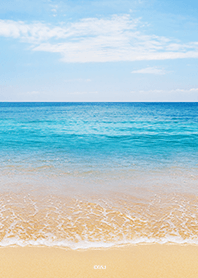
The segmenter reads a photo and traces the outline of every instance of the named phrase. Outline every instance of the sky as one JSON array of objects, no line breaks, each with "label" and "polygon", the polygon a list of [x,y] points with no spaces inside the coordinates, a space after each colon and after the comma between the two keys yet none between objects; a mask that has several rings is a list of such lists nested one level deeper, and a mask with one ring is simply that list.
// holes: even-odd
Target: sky
[{"label": "sky", "polygon": [[198,0],[192,0],[93,0],[14,0],[0,0],[0,101],[61,101],[68,102],[72,101],[99,102],[103,101],[120,102],[137,102],[182,101],[198,102]]}]

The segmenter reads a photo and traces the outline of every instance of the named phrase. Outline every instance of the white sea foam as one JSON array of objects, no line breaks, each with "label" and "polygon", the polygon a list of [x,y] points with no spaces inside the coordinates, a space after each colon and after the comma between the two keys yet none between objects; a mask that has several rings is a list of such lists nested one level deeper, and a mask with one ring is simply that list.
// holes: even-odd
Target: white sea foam
[{"label": "white sea foam", "polygon": [[0,242],[0,247],[6,247],[10,246],[11,247],[18,246],[22,247],[31,246],[43,247],[42,246],[50,247],[54,247],[67,248],[75,250],[82,249],[97,248],[101,248],[120,247],[126,245],[148,244],[189,244],[198,245],[198,237],[193,239],[185,239],[185,240],[180,237],[173,237],[169,236],[162,239],[148,238],[145,237],[137,238],[133,240],[125,240],[110,242],[106,242],[100,241],[96,242],[84,241],[80,241],[77,243],[65,240],[56,241],[56,240],[45,239],[41,239],[26,241],[21,240],[16,237],[16,238],[9,239],[5,239]]}]

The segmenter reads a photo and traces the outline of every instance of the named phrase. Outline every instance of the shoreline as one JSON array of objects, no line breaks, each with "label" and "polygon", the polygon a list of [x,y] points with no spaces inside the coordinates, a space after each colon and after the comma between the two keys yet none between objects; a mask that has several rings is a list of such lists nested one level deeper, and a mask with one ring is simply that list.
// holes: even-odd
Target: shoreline
[{"label": "shoreline", "polygon": [[190,244],[150,244],[141,244],[120,246],[118,247],[82,249],[72,250],[68,248],[35,246],[24,247],[12,246],[0,248],[0,276],[7,278],[56,278],[54,277],[63,278],[85,278],[90,277],[97,278],[101,277],[108,278],[126,278],[177,278],[198,278],[198,245]]}]

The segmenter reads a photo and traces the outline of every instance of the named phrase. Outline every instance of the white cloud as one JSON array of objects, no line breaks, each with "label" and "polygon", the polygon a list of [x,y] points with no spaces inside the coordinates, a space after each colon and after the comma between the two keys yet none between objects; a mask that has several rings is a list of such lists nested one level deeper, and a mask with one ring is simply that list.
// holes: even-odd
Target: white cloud
[{"label": "white cloud", "polygon": [[188,91],[193,92],[198,92],[198,88],[192,88]]},{"label": "white cloud", "polygon": [[161,36],[151,35],[147,35],[141,32],[140,23],[140,19],[131,19],[129,15],[119,16],[116,15],[108,19],[86,18],[76,22],[64,25],[53,26],[38,22],[37,23],[27,24],[21,21],[4,20],[0,20],[0,36],[11,37],[20,39],[24,42],[30,43],[31,47],[33,51],[42,51],[60,53],[64,62],[97,62],[120,61],[153,60],[158,60],[184,58],[198,58],[198,42],[183,43],[176,40]]},{"label": "white cloud", "polygon": [[136,93],[145,94],[150,94],[148,95],[155,94],[165,94],[163,93],[170,94],[175,94],[179,93],[186,94],[192,93],[193,94],[197,92],[198,94],[198,88],[194,88],[186,89],[176,88],[178,89],[162,90],[164,89],[159,90],[155,89],[156,90],[141,90],[137,92],[138,91],[134,91],[130,92],[133,93],[138,94]]},{"label": "white cloud", "polygon": [[159,75],[163,75],[167,72],[163,69],[162,69],[155,67],[146,67],[148,68],[139,69],[141,70],[136,70],[132,71],[132,73],[145,74],[154,74]]},{"label": "white cloud", "polygon": [[130,97],[127,98],[131,101],[150,101],[157,102],[155,101],[166,102],[189,102],[187,101],[193,102],[197,102],[198,100],[198,88],[193,88],[185,89],[181,88],[177,88],[175,89],[161,89],[147,90],[131,91],[130,93]]}]

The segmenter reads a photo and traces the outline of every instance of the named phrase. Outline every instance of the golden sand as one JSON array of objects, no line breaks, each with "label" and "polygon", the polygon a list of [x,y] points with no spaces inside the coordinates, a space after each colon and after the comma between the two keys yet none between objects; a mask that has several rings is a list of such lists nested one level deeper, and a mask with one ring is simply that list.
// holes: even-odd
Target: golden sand
[{"label": "golden sand", "polygon": [[82,251],[74,250],[69,250],[52,247],[10,247],[0,248],[0,278],[57,278],[96,278],[100,277],[124,278],[174,278],[198,278],[198,246],[186,245],[166,245],[152,244],[150,245],[140,245],[115,248]]}]

